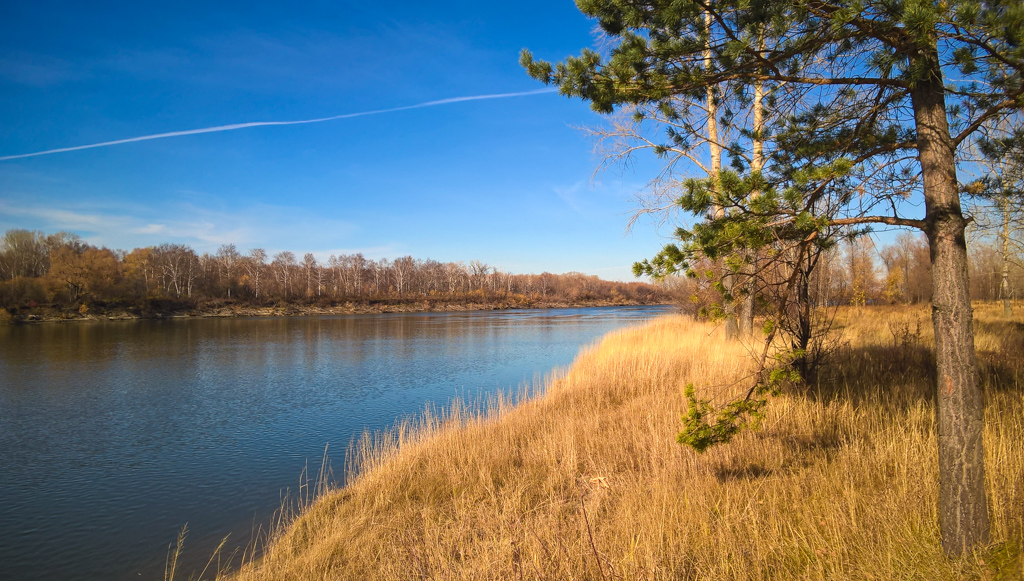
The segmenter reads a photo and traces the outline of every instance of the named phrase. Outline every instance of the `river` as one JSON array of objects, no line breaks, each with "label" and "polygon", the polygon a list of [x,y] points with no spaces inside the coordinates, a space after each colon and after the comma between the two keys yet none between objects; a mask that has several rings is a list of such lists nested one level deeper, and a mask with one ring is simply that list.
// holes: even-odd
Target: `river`
[{"label": "river", "polygon": [[665,307],[601,308],[283,318],[196,319],[58,324],[0,327],[0,579],[23,580],[163,579],[167,549],[187,522],[188,529],[182,566],[186,573],[203,567],[218,542],[228,534],[227,552],[248,542],[255,527],[266,524],[287,490],[297,491],[305,466],[317,473],[326,445],[337,477],[343,472],[345,448],[365,430],[381,430],[433,403],[443,406],[454,397],[476,398],[514,389],[558,366],[568,365],[580,349],[609,331],[667,312]]}]

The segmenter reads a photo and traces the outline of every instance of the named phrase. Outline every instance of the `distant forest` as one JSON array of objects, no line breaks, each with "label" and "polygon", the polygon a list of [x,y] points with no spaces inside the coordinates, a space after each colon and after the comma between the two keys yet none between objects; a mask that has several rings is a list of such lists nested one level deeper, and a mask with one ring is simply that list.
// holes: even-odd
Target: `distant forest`
[{"label": "distant forest", "polygon": [[8,230],[0,241],[0,305],[11,314],[25,314],[39,308],[61,311],[67,315],[103,312],[123,307],[134,313],[214,307],[226,304],[259,305],[288,304],[327,307],[351,305],[393,305],[405,303],[466,304],[501,307],[606,304],[641,304],[665,302],[668,298],[659,286],[641,282],[613,282],[577,272],[562,274],[513,274],[475,260],[465,263],[407,257],[373,260],[360,254],[333,256],[322,262],[309,252],[300,257],[289,250],[270,255],[259,247],[243,255],[233,244],[224,245],[214,254],[200,254],[184,244],[165,244],[125,251],[94,247],[67,231],[53,234],[24,230]]},{"label": "distant forest", "polygon": [[[931,263],[928,244],[924,235],[902,232],[888,245],[880,245],[870,236],[848,238],[822,254],[810,280],[809,299],[813,305],[861,305],[926,303],[932,301]],[[968,242],[971,295],[972,300],[987,301],[1024,298],[1024,247],[1016,244],[1002,245],[996,237],[975,235]],[[721,300],[721,295],[711,286],[686,278],[667,280],[666,292],[682,298],[688,309],[695,310]],[[721,264],[709,263],[698,265],[698,269],[717,270]],[[1004,292],[1002,282],[1004,273],[1007,281]]]},{"label": "distant forest", "polygon": [[[300,257],[288,250],[271,256],[258,247],[243,255],[230,243],[213,254],[199,254],[186,245],[166,244],[125,251],[94,247],[67,231],[53,234],[24,230],[8,230],[0,241],[0,310],[0,316],[66,318],[115,312],[138,316],[180,313],[207,314],[219,308],[232,307],[240,314],[252,313],[252,308],[286,305],[309,311],[317,308],[369,312],[388,310],[442,310],[453,307],[484,308],[642,304],[677,302],[693,312],[722,299],[714,288],[686,278],[670,278],[663,283],[615,282],[576,272],[561,274],[513,274],[477,261],[445,262],[410,257],[372,260],[360,254],[333,256],[322,262],[309,252]],[[842,243],[824,255],[813,276],[812,295],[817,304],[885,304],[930,302],[931,276],[927,242],[922,237],[903,232],[889,246],[880,246],[867,236]],[[995,300],[1002,298],[1001,275],[1006,268],[1010,299],[1024,296],[1024,266],[1016,254],[1005,260],[996,241],[977,238],[969,244],[972,299]]]}]

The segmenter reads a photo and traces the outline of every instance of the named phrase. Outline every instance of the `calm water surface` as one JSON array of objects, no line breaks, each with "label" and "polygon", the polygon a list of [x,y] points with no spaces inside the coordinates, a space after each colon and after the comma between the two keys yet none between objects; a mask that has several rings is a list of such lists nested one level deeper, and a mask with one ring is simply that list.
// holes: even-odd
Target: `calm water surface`
[{"label": "calm water surface", "polygon": [[346,446],[365,429],[382,429],[434,402],[443,405],[456,396],[473,397],[511,390],[556,366],[569,364],[580,348],[612,330],[666,312],[663,307],[620,308],[255,319],[210,319],[0,327],[0,580],[162,579],[167,549],[186,522],[189,530],[184,558],[186,571],[202,568],[219,540],[230,533],[229,549],[247,543],[253,526],[266,523],[287,489],[296,490],[306,463],[317,471],[326,444],[340,473]]}]

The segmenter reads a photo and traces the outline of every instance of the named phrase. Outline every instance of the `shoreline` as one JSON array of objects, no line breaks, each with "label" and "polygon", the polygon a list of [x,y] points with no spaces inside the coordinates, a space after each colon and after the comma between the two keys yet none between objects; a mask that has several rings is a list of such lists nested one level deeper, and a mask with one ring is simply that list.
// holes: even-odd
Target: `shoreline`
[{"label": "shoreline", "polygon": [[[1002,370],[997,366],[1024,337],[986,308],[975,311],[978,341],[998,347],[979,360],[979,369],[990,385],[986,434],[993,503],[992,544],[974,559],[950,560],[943,556],[934,507],[938,483],[937,465],[919,460],[932,456],[936,436],[927,358],[892,344],[888,325],[894,320],[910,323],[927,314],[923,307],[875,310],[877,317],[845,316],[840,323],[852,340],[810,393],[792,386],[767,408],[762,429],[740,433],[733,442],[699,454],[676,443],[680,413],[687,405],[681,386],[691,384],[712,395],[715,385],[750,374],[752,362],[743,344],[725,342],[720,328],[673,315],[643,325],[613,332],[581,351],[570,367],[532,387],[534,396],[514,401],[498,399],[481,408],[457,405],[443,414],[427,414],[396,425],[390,432],[356,442],[343,487],[326,489],[266,534],[263,546],[224,575],[233,581],[317,578],[359,578],[395,581],[412,577],[496,579],[521,578],[613,578],[764,578],[854,581],[861,578],[1014,579],[1024,564],[1018,516],[1022,459],[1020,367]],[[875,364],[880,353],[899,358],[909,372]]]},{"label": "shoreline", "polygon": [[482,302],[434,301],[429,299],[407,300],[393,300],[383,299],[378,301],[347,302],[335,305],[293,304],[254,305],[250,303],[214,302],[202,305],[176,304],[170,308],[158,309],[135,306],[97,307],[81,312],[60,310],[51,306],[30,308],[35,312],[12,314],[5,309],[0,309],[0,324],[19,325],[34,325],[48,323],[61,323],[217,318],[305,317],[402,313],[428,313],[610,307],[645,306],[672,306],[672,302],[649,302],[614,300],[566,301],[506,301]]}]

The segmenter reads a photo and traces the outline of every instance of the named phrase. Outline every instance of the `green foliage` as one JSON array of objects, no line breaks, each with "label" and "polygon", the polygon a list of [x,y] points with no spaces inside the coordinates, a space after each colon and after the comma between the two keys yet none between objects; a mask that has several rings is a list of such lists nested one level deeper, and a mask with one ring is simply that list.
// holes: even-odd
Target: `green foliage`
[{"label": "green foliage", "polygon": [[[780,241],[797,242],[818,237],[824,245],[833,231],[828,216],[819,216],[813,200],[807,200],[805,189],[829,182],[836,183],[850,167],[845,159],[807,173],[785,190],[767,187],[760,173],[742,176],[732,172],[723,172],[717,185],[713,179],[690,179],[685,182],[683,191],[677,201],[679,208],[692,215],[707,215],[705,219],[688,227],[681,227],[676,230],[677,243],[668,244],[652,258],[634,263],[633,274],[650,276],[656,279],[683,273],[693,276],[708,275],[693,270],[692,265],[704,258],[724,261],[726,273],[738,273],[751,266],[752,257],[778,245]],[[710,216],[714,208],[728,208],[719,217]],[[710,273],[709,280],[716,277]]]},{"label": "green foliage", "polygon": [[710,400],[698,398],[693,385],[688,383],[684,393],[688,405],[687,410],[682,416],[683,429],[677,434],[677,442],[688,446],[701,453],[715,445],[729,442],[735,435],[748,428],[757,429],[764,416],[764,409],[770,397],[778,395],[786,382],[800,382],[799,374],[788,367],[788,362],[803,355],[795,351],[777,358],[778,365],[762,374],[762,379],[748,393],[746,397],[731,401],[720,407],[715,407]]}]

